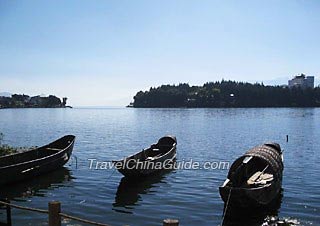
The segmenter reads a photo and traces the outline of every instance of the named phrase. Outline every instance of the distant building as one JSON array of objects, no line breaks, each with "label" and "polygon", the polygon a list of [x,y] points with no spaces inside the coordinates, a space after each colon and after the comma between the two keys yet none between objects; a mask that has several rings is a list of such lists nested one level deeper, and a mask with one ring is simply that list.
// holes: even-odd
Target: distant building
[{"label": "distant building", "polygon": [[314,76],[306,76],[303,74],[296,76],[292,79],[288,81],[288,84],[289,88],[298,87],[303,88],[301,89],[310,88],[314,88]]}]

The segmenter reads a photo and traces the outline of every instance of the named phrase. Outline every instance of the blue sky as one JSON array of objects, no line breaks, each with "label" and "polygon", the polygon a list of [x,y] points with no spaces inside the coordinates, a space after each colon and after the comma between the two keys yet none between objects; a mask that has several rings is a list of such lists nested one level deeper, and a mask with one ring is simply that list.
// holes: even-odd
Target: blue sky
[{"label": "blue sky", "polygon": [[43,94],[52,94],[69,97],[69,103],[76,106],[115,106],[124,105],[131,101],[136,92],[154,86],[184,82],[191,84],[200,85],[208,81],[227,79],[242,81],[274,83],[282,83],[287,79],[301,72],[320,78],[320,1],[314,1],[212,1],[178,1],[174,0],[162,1],[120,1],[36,1],[11,1],[1,0],[0,5],[0,92],[24,93],[32,95]]}]

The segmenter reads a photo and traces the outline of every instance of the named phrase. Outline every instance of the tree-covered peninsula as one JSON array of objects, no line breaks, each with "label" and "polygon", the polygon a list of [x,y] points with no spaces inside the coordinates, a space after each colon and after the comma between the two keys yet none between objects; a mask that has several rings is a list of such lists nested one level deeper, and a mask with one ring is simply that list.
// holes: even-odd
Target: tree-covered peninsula
[{"label": "tree-covered peninsula", "polygon": [[53,95],[49,95],[48,97],[35,96],[31,97],[27,95],[14,94],[10,97],[0,96],[0,108],[62,108],[67,107],[66,104],[67,98],[63,98],[61,102],[61,99]]},{"label": "tree-covered peninsula", "polygon": [[286,86],[268,86],[258,83],[254,84],[242,82],[228,81],[223,80],[219,82],[212,82],[206,83],[202,86],[191,86],[185,83],[177,85],[163,85],[156,88],[152,88],[148,91],[139,91],[134,97],[133,107],[142,108],[156,108],[154,107],[163,108],[178,108],[183,107],[196,108],[200,107],[207,108],[230,107],[320,107],[320,87],[303,89],[298,87],[290,88]]}]

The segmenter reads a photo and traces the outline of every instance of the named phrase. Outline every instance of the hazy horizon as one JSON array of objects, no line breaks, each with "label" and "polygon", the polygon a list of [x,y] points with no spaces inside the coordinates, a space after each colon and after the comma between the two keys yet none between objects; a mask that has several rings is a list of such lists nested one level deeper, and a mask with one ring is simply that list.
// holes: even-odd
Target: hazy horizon
[{"label": "hazy horizon", "polygon": [[68,96],[68,104],[75,106],[126,106],[138,91],[166,84],[188,83],[192,85],[201,85],[209,81],[229,80],[253,82],[262,82],[273,85],[282,84],[288,79],[300,73],[316,77],[315,85],[319,85],[320,22],[320,2],[316,1],[200,1],[103,1],[99,2],[83,1],[0,1],[0,92],[21,93],[30,95],[51,94],[61,97]]}]

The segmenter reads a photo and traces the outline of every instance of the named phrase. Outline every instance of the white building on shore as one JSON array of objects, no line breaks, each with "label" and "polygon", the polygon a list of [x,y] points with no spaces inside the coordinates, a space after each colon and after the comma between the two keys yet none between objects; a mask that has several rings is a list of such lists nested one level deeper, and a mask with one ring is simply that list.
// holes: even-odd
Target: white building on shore
[{"label": "white building on shore", "polygon": [[303,74],[296,76],[292,79],[288,81],[288,87],[291,88],[295,87],[299,87],[303,89],[310,88],[314,88],[314,76],[307,76]]}]

